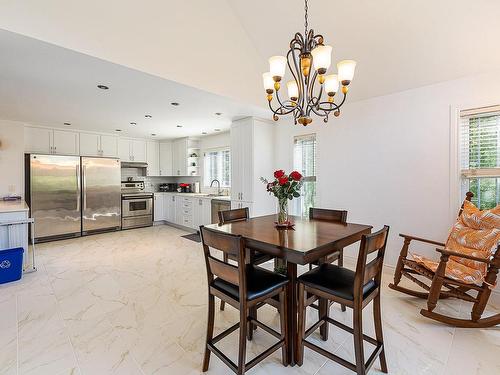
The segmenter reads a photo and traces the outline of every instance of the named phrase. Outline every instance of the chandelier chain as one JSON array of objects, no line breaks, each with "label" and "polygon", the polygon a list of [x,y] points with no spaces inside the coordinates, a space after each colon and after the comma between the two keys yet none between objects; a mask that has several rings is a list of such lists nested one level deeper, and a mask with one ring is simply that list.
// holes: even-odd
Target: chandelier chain
[{"label": "chandelier chain", "polygon": [[305,12],[305,24],[304,22],[305,29],[305,33],[304,35],[307,39],[308,25],[308,0],[305,0],[305,4],[304,8]]}]

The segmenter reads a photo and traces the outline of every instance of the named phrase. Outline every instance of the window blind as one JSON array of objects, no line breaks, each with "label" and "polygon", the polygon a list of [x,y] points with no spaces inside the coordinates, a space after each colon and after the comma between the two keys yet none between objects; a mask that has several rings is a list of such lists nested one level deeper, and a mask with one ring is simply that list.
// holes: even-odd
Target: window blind
[{"label": "window blind", "polygon": [[216,149],[205,152],[204,157],[204,186],[209,187],[212,180],[216,179],[220,181],[220,186],[225,188],[229,188],[231,179],[230,174],[230,149]]},{"label": "window blind", "polygon": [[474,109],[466,110],[460,112],[460,158],[462,182],[461,184],[462,196],[468,191],[474,192],[473,202],[482,209],[486,209],[491,208],[499,204],[500,198],[500,106],[493,106]]},{"label": "window blind", "polygon": [[300,172],[304,177],[304,181],[316,181],[316,134],[308,134],[310,135],[296,136],[294,139],[294,169]]}]

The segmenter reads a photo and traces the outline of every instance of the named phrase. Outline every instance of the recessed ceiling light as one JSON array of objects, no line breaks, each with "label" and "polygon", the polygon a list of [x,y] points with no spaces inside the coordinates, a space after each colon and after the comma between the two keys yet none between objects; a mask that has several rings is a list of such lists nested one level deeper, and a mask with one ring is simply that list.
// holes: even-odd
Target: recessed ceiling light
[{"label": "recessed ceiling light", "polygon": [[146,118],[150,119],[151,117],[152,119],[152,116],[148,114],[146,114],[145,117]]},{"label": "recessed ceiling light", "polygon": [[175,126],[178,128],[182,128],[184,126],[180,125]]},{"label": "recessed ceiling light", "polygon": [[177,102],[171,102],[170,104],[173,106],[179,106],[179,103]]},{"label": "recessed ceiling light", "polygon": [[216,111],[215,115],[219,116],[223,114],[221,112],[217,112]]},{"label": "recessed ceiling light", "polygon": [[109,88],[109,87],[105,85],[100,84],[96,86],[99,87],[97,88],[104,90],[108,90]]},{"label": "recessed ceiling light", "polygon": [[70,126],[72,124],[68,122],[64,122],[63,124],[67,126]]},{"label": "recessed ceiling light", "polygon": [[207,132],[203,132],[200,134],[205,135],[207,134]]},{"label": "recessed ceiling light", "polygon": [[156,136],[156,133],[151,133],[151,136]]},{"label": "recessed ceiling light", "polygon": [[222,130],[220,129],[214,129],[214,131],[218,132]]},{"label": "recessed ceiling light", "polygon": [[121,132],[123,130],[119,129],[115,129],[116,132]]},{"label": "recessed ceiling light", "polygon": [[135,122],[130,122],[130,125],[137,125],[137,123]]}]

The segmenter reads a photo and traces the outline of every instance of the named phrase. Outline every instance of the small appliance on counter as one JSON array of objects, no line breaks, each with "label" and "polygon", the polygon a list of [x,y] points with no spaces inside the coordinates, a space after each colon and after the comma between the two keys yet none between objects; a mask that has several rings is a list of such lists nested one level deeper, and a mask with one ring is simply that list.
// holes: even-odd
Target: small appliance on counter
[{"label": "small appliance on counter", "polygon": [[194,193],[201,193],[200,184],[200,182],[194,182],[192,185],[192,189]]},{"label": "small appliance on counter", "polygon": [[177,187],[177,192],[182,193],[191,193],[192,191],[191,184],[185,183],[180,183],[178,189]]},{"label": "small appliance on counter", "polygon": [[176,183],[161,183],[158,188],[159,192],[176,192],[178,188],[178,184]]}]

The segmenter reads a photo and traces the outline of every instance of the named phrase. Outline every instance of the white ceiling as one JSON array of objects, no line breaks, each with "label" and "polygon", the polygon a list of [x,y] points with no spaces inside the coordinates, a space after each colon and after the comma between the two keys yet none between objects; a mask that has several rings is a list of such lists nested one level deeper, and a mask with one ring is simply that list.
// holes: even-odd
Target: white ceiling
[{"label": "white ceiling", "polygon": [[[31,1],[1,0],[0,5],[0,28],[12,31],[171,80],[247,103],[264,107],[266,103],[261,83],[261,73],[267,69],[267,57],[276,54],[285,54],[290,40],[296,31],[303,31],[303,2],[299,0],[220,0],[216,1],[196,0],[184,1],[150,0],[143,2],[128,0],[115,1],[89,0],[77,2],[62,0]],[[350,92],[351,100],[360,100],[497,69],[500,64],[500,50],[497,45],[500,32],[500,1],[496,0],[310,0],[310,27],[324,35],[326,42],[334,46],[334,62],[348,57],[358,61],[357,71]]]},{"label": "white ceiling", "polygon": [[[203,132],[215,135],[215,129],[228,130],[232,119],[247,116],[266,116],[265,110],[254,106],[241,104],[236,101],[121,66],[50,44],[9,32],[0,30],[0,118],[48,126],[73,128],[92,131],[113,132],[119,128],[121,135],[148,137],[155,133],[157,138],[175,138],[183,136],[201,136]],[[97,84],[109,85],[110,90],[99,90]],[[172,106],[170,102],[179,102],[180,106]],[[72,126],[64,126],[63,122],[69,122]],[[149,113],[153,118],[144,118]],[[214,112],[221,112],[220,117]]]}]

